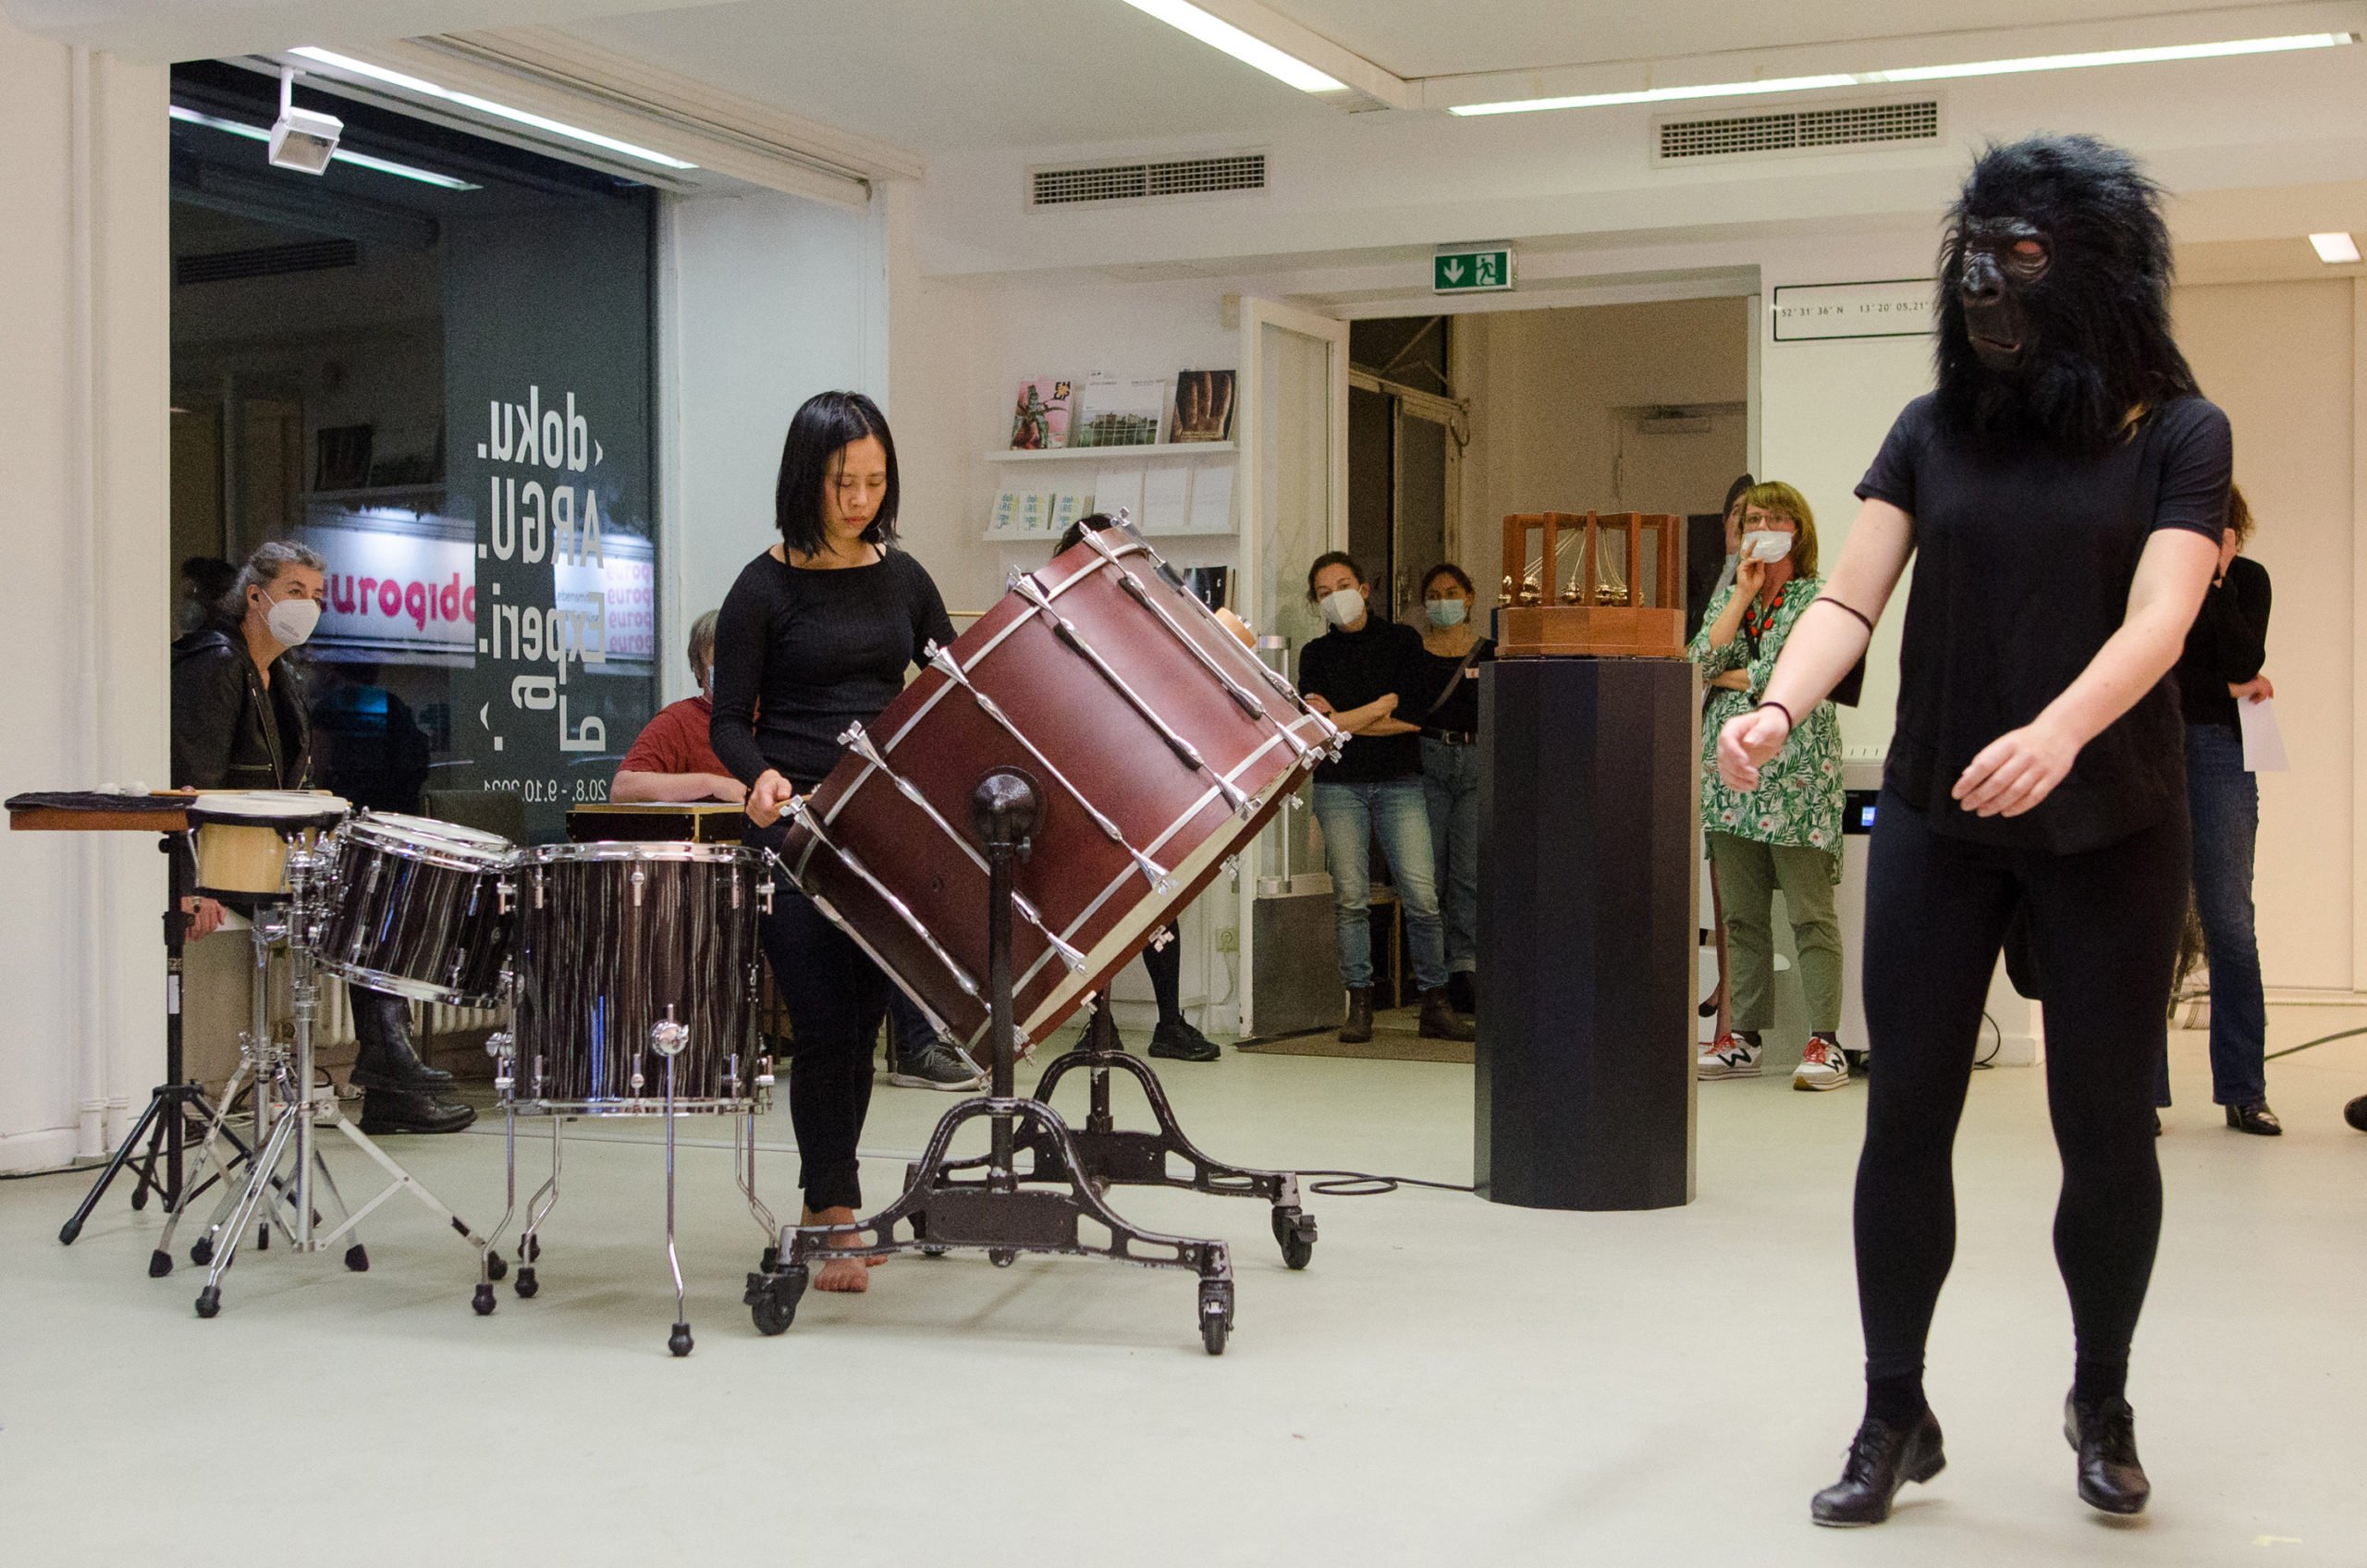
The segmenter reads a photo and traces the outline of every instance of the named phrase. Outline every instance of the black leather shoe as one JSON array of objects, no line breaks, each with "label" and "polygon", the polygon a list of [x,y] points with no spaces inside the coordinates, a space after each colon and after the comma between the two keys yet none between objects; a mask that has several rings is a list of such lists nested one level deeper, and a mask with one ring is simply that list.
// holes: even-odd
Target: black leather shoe
[{"label": "black leather shoe", "polygon": [[1848,1452],[1841,1478],[1811,1498],[1811,1518],[1819,1525],[1845,1527],[1876,1525],[1888,1519],[1895,1494],[1906,1482],[1928,1482],[1945,1467],[1942,1431],[1928,1406],[1913,1422],[1896,1426],[1869,1415],[1862,1423]]},{"label": "black leather shoe", "polygon": [[2067,1398],[2064,1434],[2078,1455],[2078,1493],[2083,1501],[2100,1511],[2123,1516],[2142,1513],[2150,1497],[2150,1483],[2141,1466],[2134,1440],[2133,1412],[2125,1399],[2115,1397],[2087,1407],[2075,1398]]},{"label": "black leather shoe", "polygon": [[354,1022],[358,1053],[350,1079],[355,1086],[372,1090],[435,1091],[448,1087],[453,1081],[451,1073],[432,1066],[419,1057],[411,1038],[409,1003],[404,998],[354,985],[348,989],[349,1007]]},{"label": "black leather shoe", "polygon": [[1347,1014],[1337,1038],[1343,1043],[1368,1043],[1373,1036],[1373,1018],[1370,986],[1350,988],[1347,993]]},{"label": "black leather shoe", "polygon": [[1420,1037],[1470,1042],[1476,1038],[1476,1028],[1473,1023],[1458,1015],[1450,1001],[1445,987],[1437,987],[1424,993],[1419,1018],[1418,1034]]},{"label": "black leather shoe", "polygon": [[1220,1060],[1222,1051],[1217,1044],[1208,1039],[1186,1021],[1162,1021],[1155,1028],[1147,1052],[1152,1057],[1195,1062],[1207,1062]]},{"label": "black leather shoe", "polygon": [[476,1120],[476,1110],[465,1104],[439,1097],[429,1092],[372,1088],[365,1094],[360,1127],[365,1134],[418,1133],[445,1133],[460,1132]]},{"label": "black leather shoe", "polygon": [[2345,1121],[2353,1129],[2367,1133],[2367,1096],[2360,1096],[2347,1103],[2344,1112]]},{"label": "black leather shoe", "polygon": [[2229,1105],[2225,1108],[2227,1126],[2247,1133],[2264,1136],[2282,1136],[2281,1123],[2263,1099],[2245,1105]]}]

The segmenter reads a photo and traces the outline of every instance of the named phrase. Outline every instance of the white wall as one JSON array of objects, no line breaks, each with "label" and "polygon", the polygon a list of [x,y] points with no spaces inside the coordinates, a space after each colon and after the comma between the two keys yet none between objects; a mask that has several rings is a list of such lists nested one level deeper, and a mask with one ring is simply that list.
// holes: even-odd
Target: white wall
[{"label": "white wall", "polygon": [[[7,337],[0,360],[0,472],[9,477],[12,622],[29,678],[0,685],[0,733],[10,737],[5,793],[142,780],[161,788],[166,778],[166,652],[170,603],[166,471],[168,381],[166,74],[34,41],[0,20],[0,279],[7,287]],[[0,1170],[39,1169],[104,1152],[162,1072],[164,860],[147,834],[11,834],[3,845],[9,898],[0,901],[0,993],[9,1000],[0,1033]]]},{"label": "white wall", "polygon": [[[815,393],[841,387],[867,392],[894,412],[888,393],[889,353],[884,202],[860,213],[753,189],[739,196],[668,199],[660,232],[660,444],[665,518],[660,585],[664,688],[668,701],[691,693],[690,675],[680,650],[693,619],[719,604],[742,567],[774,542],[773,493],[783,437],[797,406]],[[912,475],[906,470],[904,506],[913,507]]]}]

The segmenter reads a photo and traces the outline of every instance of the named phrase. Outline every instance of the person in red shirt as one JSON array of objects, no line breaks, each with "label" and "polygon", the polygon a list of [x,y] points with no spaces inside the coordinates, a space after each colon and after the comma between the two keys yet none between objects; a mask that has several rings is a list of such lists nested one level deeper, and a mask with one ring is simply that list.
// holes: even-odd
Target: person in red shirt
[{"label": "person in red shirt", "polygon": [[685,802],[716,801],[737,804],[744,802],[747,788],[730,774],[715,753],[709,741],[714,646],[717,612],[709,610],[694,622],[689,637],[688,656],[700,693],[665,706],[645,726],[619,766],[611,785],[610,799],[618,802]]}]

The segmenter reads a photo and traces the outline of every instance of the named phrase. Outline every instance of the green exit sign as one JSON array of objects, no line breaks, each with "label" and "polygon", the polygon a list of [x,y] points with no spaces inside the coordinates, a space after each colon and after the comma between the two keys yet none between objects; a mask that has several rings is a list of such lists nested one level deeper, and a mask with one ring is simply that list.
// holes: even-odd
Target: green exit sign
[{"label": "green exit sign", "polygon": [[1515,252],[1509,243],[1441,250],[1433,258],[1433,292],[1441,294],[1482,291],[1511,291],[1515,286]]}]

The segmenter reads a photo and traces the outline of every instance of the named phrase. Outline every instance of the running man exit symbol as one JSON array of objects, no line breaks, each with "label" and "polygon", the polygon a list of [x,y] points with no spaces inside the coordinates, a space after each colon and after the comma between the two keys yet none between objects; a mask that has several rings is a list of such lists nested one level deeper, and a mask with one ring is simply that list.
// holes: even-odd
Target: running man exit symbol
[{"label": "running man exit symbol", "polygon": [[1512,246],[1502,243],[1442,249],[1434,255],[1433,289],[1435,293],[1511,290],[1515,285],[1515,268]]}]

